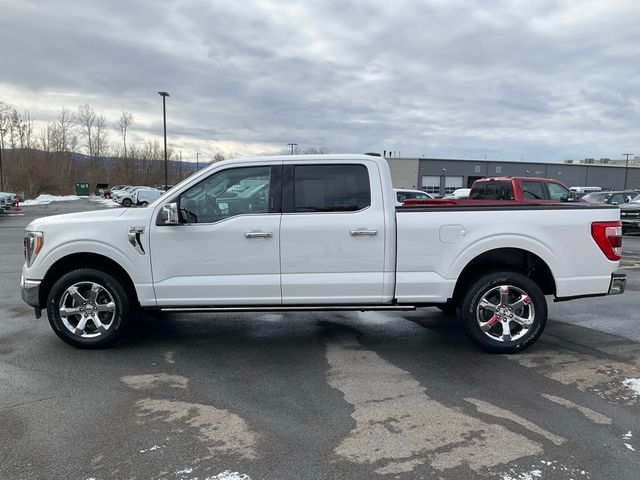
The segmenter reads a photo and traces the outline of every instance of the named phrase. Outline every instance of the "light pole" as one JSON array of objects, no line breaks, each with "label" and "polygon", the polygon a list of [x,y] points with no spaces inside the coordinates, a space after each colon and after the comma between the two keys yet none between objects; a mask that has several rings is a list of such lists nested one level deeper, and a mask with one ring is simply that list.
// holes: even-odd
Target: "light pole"
[{"label": "light pole", "polygon": [[296,143],[288,143],[287,145],[291,147],[291,155],[295,154],[294,153],[294,146],[298,146],[298,144]]},{"label": "light pole", "polygon": [[163,102],[163,114],[164,136],[164,150],[165,172],[165,190],[168,185],[168,167],[167,148],[166,125],[166,105],[165,101],[169,94],[169,92],[161,91],[157,93],[162,96]]},{"label": "light pole", "polygon": [[197,163],[196,169],[198,172],[199,168],[199,155],[202,154],[198,152],[197,154],[196,152],[196,165]]},{"label": "light pole", "polygon": [[627,187],[628,170],[629,162],[629,157],[634,154],[632,153],[626,153],[621,155],[626,157],[624,184],[624,189],[628,188]]},{"label": "light pole", "polygon": [[[0,140],[0,191],[4,191],[4,181],[2,163],[2,152],[3,142],[1,138]],[[1,129],[0,130],[0,135],[4,135],[5,130]]]}]

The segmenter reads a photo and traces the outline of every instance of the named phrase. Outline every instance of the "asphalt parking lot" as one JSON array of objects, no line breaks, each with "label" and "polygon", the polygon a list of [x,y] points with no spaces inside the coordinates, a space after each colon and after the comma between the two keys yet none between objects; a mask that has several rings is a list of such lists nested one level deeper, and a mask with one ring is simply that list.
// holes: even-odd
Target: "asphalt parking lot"
[{"label": "asphalt parking lot", "polygon": [[61,342],[50,329],[46,317],[36,321],[30,308],[21,302],[17,288],[21,274],[23,228],[33,217],[103,207],[86,199],[25,208],[22,215],[0,218],[0,479],[266,479],[498,479],[503,480],[638,479],[640,467],[640,237],[625,237],[624,271],[630,276],[626,294],[550,305],[550,322],[538,343],[522,354],[510,356],[483,354],[467,340],[457,323],[434,308],[411,312],[248,314],[173,314],[140,317],[130,335],[111,350],[79,351]]}]

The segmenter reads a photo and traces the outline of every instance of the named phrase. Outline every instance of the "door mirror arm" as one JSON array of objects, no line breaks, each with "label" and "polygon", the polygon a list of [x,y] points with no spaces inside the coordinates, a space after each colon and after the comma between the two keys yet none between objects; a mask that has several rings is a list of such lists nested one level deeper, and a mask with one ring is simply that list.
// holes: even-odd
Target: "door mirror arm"
[{"label": "door mirror arm", "polygon": [[163,205],[159,215],[158,225],[176,225],[180,224],[179,220],[178,211],[178,204],[174,202],[175,203],[171,203]]}]

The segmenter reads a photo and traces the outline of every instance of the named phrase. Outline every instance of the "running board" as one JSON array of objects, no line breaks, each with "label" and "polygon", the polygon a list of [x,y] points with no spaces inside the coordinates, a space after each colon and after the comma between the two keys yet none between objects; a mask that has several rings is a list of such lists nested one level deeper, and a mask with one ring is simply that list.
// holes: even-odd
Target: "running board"
[{"label": "running board", "polygon": [[275,306],[253,307],[161,307],[159,311],[166,312],[280,312],[303,311],[412,311],[417,309],[412,305],[399,306],[395,305],[387,306],[365,305],[330,306],[305,306]]}]

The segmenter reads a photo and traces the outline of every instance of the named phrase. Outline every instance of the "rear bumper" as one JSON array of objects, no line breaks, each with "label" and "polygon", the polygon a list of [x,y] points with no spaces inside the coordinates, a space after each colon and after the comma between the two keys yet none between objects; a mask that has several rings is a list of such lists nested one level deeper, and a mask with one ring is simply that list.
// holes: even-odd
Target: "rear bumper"
[{"label": "rear bumper", "polygon": [[21,296],[24,302],[33,307],[37,308],[41,308],[40,302],[39,298],[41,281],[39,280],[28,280],[21,276],[20,290]]},{"label": "rear bumper", "polygon": [[615,295],[625,293],[627,275],[623,273],[612,273],[609,280],[608,286],[606,291],[603,291],[606,284],[602,285],[600,293],[579,294],[557,297],[553,300],[556,302],[561,302],[584,298],[599,297],[610,295]]},{"label": "rear bumper", "polygon": [[608,295],[612,295],[621,294],[625,292],[626,284],[626,278],[627,280],[626,274],[613,273],[611,277],[611,281],[608,292]]}]

